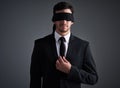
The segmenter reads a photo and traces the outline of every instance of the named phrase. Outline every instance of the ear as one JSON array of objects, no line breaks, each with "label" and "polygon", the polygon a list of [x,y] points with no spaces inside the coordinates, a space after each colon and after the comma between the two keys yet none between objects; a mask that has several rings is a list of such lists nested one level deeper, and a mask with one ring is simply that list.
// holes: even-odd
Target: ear
[{"label": "ear", "polygon": [[72,25],[75,23],[71,22],[71,26]]}]

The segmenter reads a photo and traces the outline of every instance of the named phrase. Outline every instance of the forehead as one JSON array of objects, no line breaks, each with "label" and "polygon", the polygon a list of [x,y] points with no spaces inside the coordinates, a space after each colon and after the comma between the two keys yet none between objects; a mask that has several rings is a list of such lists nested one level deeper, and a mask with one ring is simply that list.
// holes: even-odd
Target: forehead
[{"label": "forehead", "polygon": [[73,12],[69,9],[64,9],[56,11],[56,13],[71,13]]}]

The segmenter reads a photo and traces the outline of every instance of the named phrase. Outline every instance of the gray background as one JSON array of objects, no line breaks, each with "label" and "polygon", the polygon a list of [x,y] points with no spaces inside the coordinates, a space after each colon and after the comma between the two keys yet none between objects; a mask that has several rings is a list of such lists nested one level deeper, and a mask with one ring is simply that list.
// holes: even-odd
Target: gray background
[{"label": "gray background", "polygon": [[[28,0],[30,1],[24,0],[0,0],[0,88],[29,88],[29,82],[30,78],[29,71],[31,59],[31,55],[34,43],[34,40],[42,37],[48,34],[52,33],[52,26],[53,24],[51,20],[52,16],[52,9],[54,4],[62,0]],[[119,66],[120,62],[120,12],[120,4],[119,0],[65,0],[68,1],[74,6],[75,12],[74,17],[75,15],[75,22],[73,26],[72,25],[72,30],[73,34],[74,34],[81,38],[89,41],[90,43],[92,52],[96,63],[99,76],[99,80],[97,84],[93,86],[87,85],[82,84],[82,88],[120,88],[120,70]]]}]

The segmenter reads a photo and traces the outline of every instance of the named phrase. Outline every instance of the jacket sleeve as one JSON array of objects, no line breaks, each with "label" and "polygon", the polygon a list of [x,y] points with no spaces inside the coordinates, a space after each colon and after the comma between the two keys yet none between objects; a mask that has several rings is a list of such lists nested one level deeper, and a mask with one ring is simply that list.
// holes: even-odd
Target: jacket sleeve
[{"label": "jacket sleeve", "polygon": [[32,55],[31,59],[30,72],[30,88],[41,88],[41,75],[42,77],[41,70],[40,66],[41,68],[40,63],[40,50],[39,49],[40,47],[37,41],[35,41],[35,42]]},{"label": "jacket sleeve", "polygon": [[91,53],[90,49],[89,44],[87,44],[85,50],[83,60],[84,58],[83,62],[82,69],[78,67],[72,65],[70,72],[68,75],[68,79],[73,81],[76,82],[87,84],[91,84],[91,85],[95,84],[98,80],[98,74],[97,76],[96,66]]}]

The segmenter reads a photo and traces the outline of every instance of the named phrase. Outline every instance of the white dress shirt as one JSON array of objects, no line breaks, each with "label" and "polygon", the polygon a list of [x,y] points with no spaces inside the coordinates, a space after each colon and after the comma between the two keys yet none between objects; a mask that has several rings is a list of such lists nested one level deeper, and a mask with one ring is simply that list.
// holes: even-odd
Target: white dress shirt
[{"label": "white dress shirt", "polygon": [[60,48],[60,43],[59,39],[60,37],[64,37],[65,39],[65,43],[64,41],[65,44],[65,49],[66,47],[65,51],[66,50],[65,52],[65,56],[66,56],[68,48],[69,41],[70,35],[71,33],[66,34],[68,35],[62,36],[55,31],[55,34],[56,46],[58,56],[60,56],[59,50]]}]

